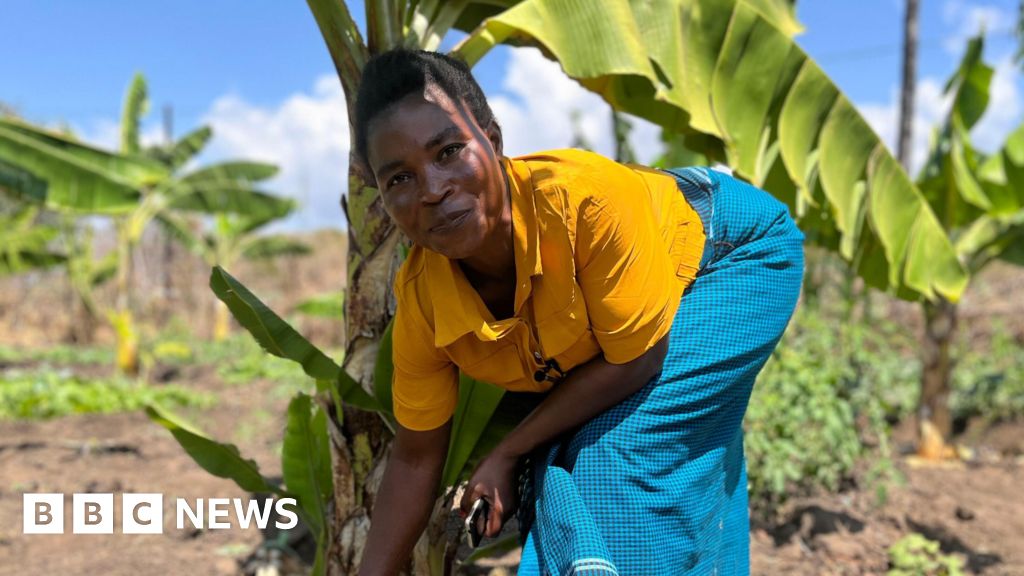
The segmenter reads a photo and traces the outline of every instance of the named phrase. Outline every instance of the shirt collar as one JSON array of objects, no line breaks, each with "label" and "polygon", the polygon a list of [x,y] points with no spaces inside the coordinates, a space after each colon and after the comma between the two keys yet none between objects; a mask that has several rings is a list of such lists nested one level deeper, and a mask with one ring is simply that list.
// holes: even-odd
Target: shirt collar
[{"label": "shirt collar", "polygon": [[[512,329],[518,322],[515,317],[495,321],[479,296],[467,280],[456,262],[432,251],[425,251],[428,283],[433,302],[435,331],[434,346],[439,347],[448,346],[463,335],[472,332],[481,340],[493,342]],[[531,172],[525,161],[501,158],[511,200],[514,254],[516,269],[514,309],[517,317],[532,291],[531,277],[542,274],[539,243],[540,238]]]}]

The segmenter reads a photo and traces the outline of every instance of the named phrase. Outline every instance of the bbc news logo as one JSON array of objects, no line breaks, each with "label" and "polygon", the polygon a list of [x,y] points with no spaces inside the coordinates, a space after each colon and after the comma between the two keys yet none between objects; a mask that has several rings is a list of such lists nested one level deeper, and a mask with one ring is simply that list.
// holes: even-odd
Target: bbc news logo
[{"label": "bbc news logo", "polygon": [[[177,530],[185,529],[187,524],[193,528],[214,530],[233,528],[230,520],[232,512],[239,527],[246,529],[253,523],[261,530],[267,528],[273,512],[280,518],[274,522],[276,528],[284,530],[296,527],[298,520],[297,514],[285,506],[296,507],[296,500],[292,498],[259,501],[236,498],[197,498],[193,504],[184,498],[176,498],[174,507]],[[126,534],[162,534],[164,530],[163,493],[122,493],[121,498],[120,530]],[[73,534],[113,534],[115,521],[114,493],[74,493],[72,498],[71,517]],[[60,493],[24,493],[23,498],[23,534],[63,534],[65,529],[64,514],[65,495]]]}]

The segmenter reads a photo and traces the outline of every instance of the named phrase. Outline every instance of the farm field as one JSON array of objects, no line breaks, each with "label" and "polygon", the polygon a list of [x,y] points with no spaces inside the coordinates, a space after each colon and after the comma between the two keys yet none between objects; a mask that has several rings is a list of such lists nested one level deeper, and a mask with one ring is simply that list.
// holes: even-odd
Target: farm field
[{"label": "farm field", "polygon": [[[6,414],[0,423],[0,516],[6,520],[0,536],[0,574],[253,574],[272,565],[280,574],[303,573],[302,556],[311,553],[309,533],[289,531],[280,550],[270,545],[278,535],[233,526],[228,530],[175,530],[172,515],[165,515],[166,530],[162,535],[50,536],[21,534],[21,492],[160,492],[167,498],[254,497],[229,481],[211,476],[193,461],[167,431],[154,423],[139,409],[104,414],[69,414],[48,418],[17,419]],[[843,477],[839,490],[794,494],[768,519],[755,519],[751,534],[751,561],[754,574],[878,574],[887,572],[890,546],[908,534],[920,534],[941,545],[941,553],[961,559],[968,574],[1024,574],[1024,500],[1017,497],[1024,478],[1024,422],[1019,419],[987,425],[976,419],[966,423],[957,438],[968,457],[962,462],[924,464],[912,457],[913,429],[906,421],[892,427],[893,466],[899,476],[884,483],[885,503],[879,505],[878,486],[865,480],[870,461],[861,461]],[[289,396],[312,385],[287,362],[267,356],[238,330],[221,344],[177,335],[162,335],[165,350],[174,341],[184,349],[155,361],[143,386],[154,391],[179,389],[185,393],[162,400],[213,438],[235,444],[245,457],[255,459],[264,475],[279,476],[281,439]],[[32,324],[31,310],[50,305],[46,300],[59,292],[58,280],[47,287],[45,275],[29,290],[8,279],[2,293],[22,291],[28,298],[4,305],[3,323],[18,315],[17,330],[5,330],[0,373],[7,383],[32,374],[53,380],[73,376],[89,381],[117,381],[109,345],[102,333],[96,346],[73,348],[52,339],[64,330],[52,323]],[[344,238],[322,235],[312,242],[320,247],[311,255],[265,267],[245,267],[238,274],[270,295],[286,276],[300,281],[295,297],[329,291],[344,272],[316,273],[336,265]],[[1022,302],[991,297],[1024,279],[1016,269],[994,268],[964,305],[965,315],[976,320],[968,336],[983,343],[994,324],[1020,338],[1022,325],[1002,322],[1004,318],[1020,318]],[[467,574],[514,574],[519,552],[515,550],[465,566]],[[338,349],[327,320],[317,319],[306,330]],[[914,324],[912,308],[893,303],[890,314]],[[294,303],[279,299],[275,304],[286,310]],[[205,298],[200,293],[180,297]]]}]

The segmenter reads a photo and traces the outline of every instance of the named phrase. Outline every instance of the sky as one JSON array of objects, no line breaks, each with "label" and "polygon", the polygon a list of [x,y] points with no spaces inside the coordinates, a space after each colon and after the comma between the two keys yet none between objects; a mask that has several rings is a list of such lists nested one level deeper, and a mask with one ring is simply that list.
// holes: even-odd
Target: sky
[{"label": "sky", "polygon": [[[121,102],[133,73],[142,71],[149,82],[150,110],[143,123],[143,142],[164,141],[164,108],[173,110],[172,136],[179,136],[205,123],[214,128],[214,138],[198,161],[209,162],[239,157],[278,163],[282,172],[267,185],[272,192],[297,198],[303,207],[278,228],[301,230],[345,226],[338,199],[345,185],[349,144],[344,99],[325,44],[305,3],[298,0],[0,0],[0,101],[33,123],[69,127],[82,139],[105,147],[116,148]],[[984,27],[986,34],[985,61],[996,68],[989,111],[972,133],[978,147],[993,151],[1024,118],[1024,83],[1012,57],[1017,45],[1012,32],[1019,0],[922,0],[913,157],[918,167],[924,159],[931,128],[941,120],[949,104],[942,94],[946,79],[955,69],[968,38]],[[796,14],[806,30],[796,40],[851,100],[888,145],[894,149],[898,109],[903,0],[799,0]],[[612,155],[613,145],[608,106],[571,80],[535,49],[498,47],[473,68],[504,130],[505,152],[510,155],[568,146],[573,137],[570,114],[579,110],[580,128],[599,152]],[[630,139],[642,162],[659,155],[658,129],[639,120]],[[353,14],[362,22],[362,2],[349,0]],[[455,44],[451,36],[443,47]]]}]

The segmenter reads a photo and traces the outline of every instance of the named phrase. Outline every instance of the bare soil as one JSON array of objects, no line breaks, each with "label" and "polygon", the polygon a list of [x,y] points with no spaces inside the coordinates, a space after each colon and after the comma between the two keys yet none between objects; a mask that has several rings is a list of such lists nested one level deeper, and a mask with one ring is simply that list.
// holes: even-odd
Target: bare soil
[{"label": "bare soil", "polygon": [[[98,575],[185,574],[241,574],[264,537],[254,526],[224,530],[176,530],[171,502],[174,498],[253,497],[228,481],[211,476],[197,466],[168,433],[140,413],[69,416],[48,421],[0,423],[0,549],[0,574],[94,574]],[[885,505],[880,507],[873,489],[850,489],[840,494],[795,500],[781,521],[771,524],[755,523],[750,537],[753,574],[883,574],[888,567],[887,548],[904,535],[915,531],[941,543],[943,552],[960,555],[971,574],[1024,574],[1024,461],[1024,424],[1003,425],[982,436],[977,452],[989,455],[975,463],[922,466],[907,458],[897,462],[906,480],[889,488]],[[278,452],[287,401],[271,381],[232,386],[221,382],[210,366],[183,375],[190,386],[217,394],[221,401],[213,408],[182,412],[213,437],[237,444],[244,456],[255,459],[266,476],[279,475]],[[165,494],[164,534],[157,535],[124,535],[117,524],[113,535],[22,535],[22,493],[56,492],[65,494],[67,517],[73,492],[113,492],[117,504],[122,492],[153,492]],[[513,552],[471,571],[476,574],[514,573],[519,552]]]},{"label": "bare soil", "polygon": [[[143,412],[69,416],[47,421],[0,422],[0,566],[0,574],[95,574],[99,575],[142,574],[239,574],[242,561],[261,543],[262,535],[254,525],[242,530],[232,518],[232,529],[218,530],[175,529],[174,498],[186,498],[193,507],[197,498],[253,498],[232,482],[211,476],[195,464],[166,430],[153,423]],[[209,369],[193,375],[187,385],[219,395],[218,405],[202,411],[181,410],[181,414],[216,439],[236,443],[244,456],[255,459],[266,476],[280,475],[277,445],[282,435],[287,398],[276,396],[273,382],[256,382],[246,385],[223,385]],[[71,493],[114,493],[115,508],[114,535],[71,535]],[[157,535],[125,535],[120,528],[120,493],[162,493],[164,497],[164,533]],[[22,535],[22,493],[65,493],[65,535]]]}]

